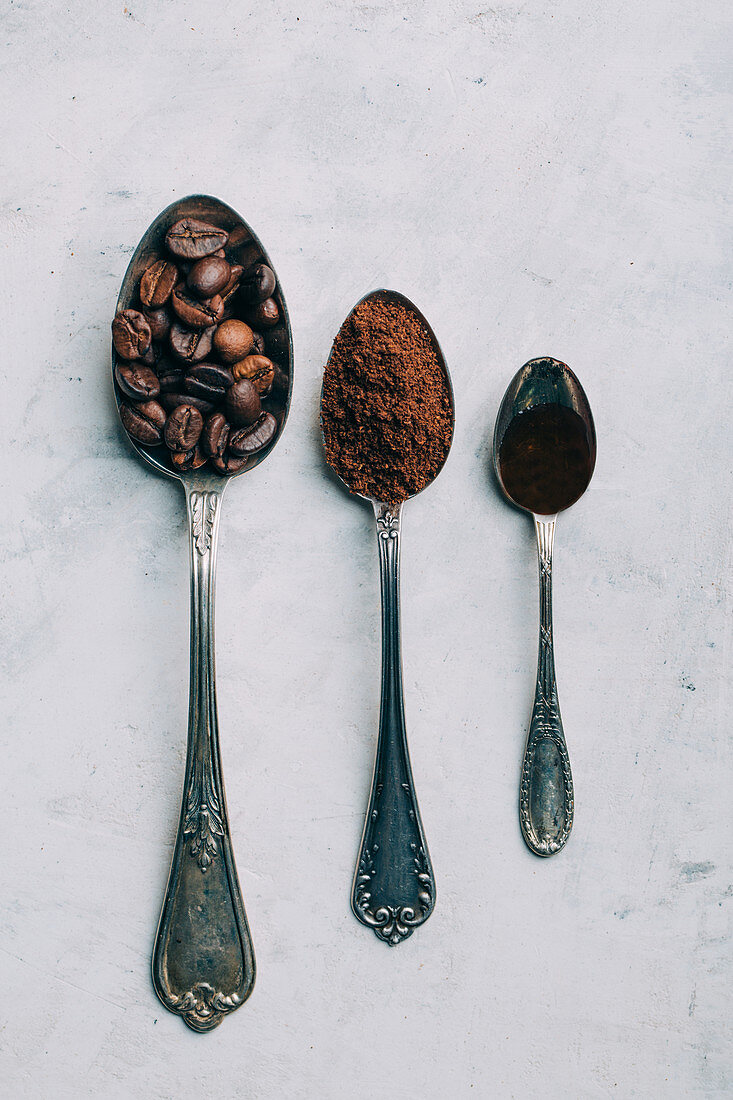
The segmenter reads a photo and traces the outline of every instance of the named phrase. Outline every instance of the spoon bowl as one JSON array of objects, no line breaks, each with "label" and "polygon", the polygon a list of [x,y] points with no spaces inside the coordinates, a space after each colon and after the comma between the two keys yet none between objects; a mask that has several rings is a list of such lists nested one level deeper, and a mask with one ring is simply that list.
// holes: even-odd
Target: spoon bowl
[{"label": "spoon bowl", "polygon": [[[227,260],[246,269],[260,262],[274,270],[268,254],[251,228],[232,208],[215,197],[204,195],[193,195],[174,202],[159,214],[144,233],[127,268],[118,297],[116,311],[139,307],[137,293],[142,274],[155,261],[166,256],[165,239],[168,230],[179,220],[190,217],[215,224],[228,231],[229,239],[225,248]],[[130,445],[144,461],[158,472],[175,479],[192,488],[222,490],[228,481],[254,468],[269,455],[282,434],[289,410],[293,383],[293,353],[292,332],[287,306],[278,281],[273,295],[279,307],[281,321],[265,333],[267,355],[278,363],[287,377],[287,391],[273,391],[267,407],[277,419],[278,430],[268,446],[251,456],[240,470],[226,476],[219,475],[206,466],[197,470],[177,471],[164,461],[165,447],[147,448],[122,432]],[[121,359],[112,346],[112,374]],[[118,409],[122,402],[118,390],[114,386],[115,398]]]},{"label": "spoon bowl", "polygon": [[520,826],[527,845],[536,855],[549,856],[564,848],[572,828],[574,809],[574,788],[559,707],[555,675],[552,624],[552,555],[557,514],[574,504],[585,491],[591,479],[596,459],[596,433],[588,400],[575,374],[564,364],[548,357],[526,362],[511,382],[500,406],[494,434],[493,463],[499,485],[510,502],[534,517],[540,570],[540,638],[535,698],[525,750],[520,783]]},{"label": "spoon bowl", "polygon": [[[380,288],[365,295],[356,303],[342,324],[341,329],[345,327],[362,304],[368,301],[379,301],[398,304],[415,316],[428,336],[432,349],[443,372],[450,400],[451,424],[450,440],[441,466],[426,485],[409,495],[406,499],[412,499],[431,485],[440,472],[447,459],[452,444],[455,427],[455,402],[452,381],[443,352],[430,324],[419,309],[404,295],[398,292]],[[350,494],[368,502],[375,506],[388,507],[376,497],[361,493],[346,481],[328,461],[327,469],[337,482],[348,490]],[[323,420],[321,416],[321,439],[325,451],[326,443],[323,428]],[[327,362],[327,371],[335,351],[333,346]],[[323,404],[325,377],[321,387],[321,404]]]},{"label": "spoon bowl", "polygon": [[566,509],[579,499],[591,480],[596,458],[596,436],[590,405],[577,377],[566,365],[554,359],[541,358],[527,362],[517,373],[506,391],[497,417],[493,446],[494,469],[501,488],[512,503],[534,514],[552,515]]},{"label": "spoon bowl", "polygon": [[[402,503],[395,504],[358,491],[330,467],[337,480],[352,494],[370,502],[374,509],[378,539],[382,606],[382,667],[379,729],[372,783],[352,888],[351,904],[354,915],[381,940],[392,947],[404,941],[429,917],[434,907],[436,894],[434,875],[417,802],[408,749],[404,707],[400,632],[399,565]],[[404,295],[381,289],[363,297],[346,319],[345,326],[362,303],[373,300],[398,304],[415,316],[429,337],[435,357],[443,373],[450,400],[450,437],[443,460],[425,486],[406,497],[410,500],[435,479],[445,463],[452,441],[455,423],[453,391],[447,365],[433,331],[419,310]],[[327,452],[327,442],[323,424],[324,383],[322,390],[321,438]],[[333,349],[326,370],[333,360]]]}]

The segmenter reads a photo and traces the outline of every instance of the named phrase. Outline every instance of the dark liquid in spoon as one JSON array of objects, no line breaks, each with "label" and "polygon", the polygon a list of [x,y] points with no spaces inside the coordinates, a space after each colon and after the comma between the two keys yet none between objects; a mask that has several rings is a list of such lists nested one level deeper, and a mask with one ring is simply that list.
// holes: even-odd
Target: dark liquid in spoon
[{"label": "dark liquid in spoon", "polygon": [[502,482],[509,497],[518,505],[534,513],[550,515],[565,509],[577,501],[586,489],[592,475],[595,459],[595,451],[584,420],[572,409],[554,402],[535,406],[521,412],[510,423],[500,444],[498,463]]}]

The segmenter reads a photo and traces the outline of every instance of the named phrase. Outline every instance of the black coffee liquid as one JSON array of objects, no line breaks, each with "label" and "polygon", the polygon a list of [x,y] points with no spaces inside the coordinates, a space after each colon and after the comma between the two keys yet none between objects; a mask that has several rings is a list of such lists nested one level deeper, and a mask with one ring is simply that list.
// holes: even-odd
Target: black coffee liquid
[{"label": "black coffee liquid", "polygon": [[505,490],[515,503],[537,514],[550,515],[569,507],[583,494],[591,478],[595,459],[595,449],[583,419],[574,410],[562,405],[549,403],[534,406],[520,413],[510,423],[499,448],[498,465]]}]

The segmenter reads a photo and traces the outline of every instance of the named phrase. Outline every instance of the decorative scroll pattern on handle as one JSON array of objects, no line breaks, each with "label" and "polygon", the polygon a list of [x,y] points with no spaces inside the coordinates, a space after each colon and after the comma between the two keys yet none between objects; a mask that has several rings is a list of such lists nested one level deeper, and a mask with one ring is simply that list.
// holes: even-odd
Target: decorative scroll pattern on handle
[{"label": "decorative scroll pattern on handle", "polygon": [[556,518],[535,517],[538,551],[540,594],[540,622],[538,664],[535,697],[523,762],[520,785],[520,824],[525,841],[534,853],[541,856],[549,856],[561,850],[567,841],[573,824],[574,796],[572,777],[559,708],[554,665],[552,618],[552,556]]},{"label": "decorative scroll pattern on handle", "polygon": [[[381,905],[375,910],[371,905],[370,883],[374,874],[374,861],[372,853],[368,850],[364,851],[357,870],[355,885],[355,906],[362,921],[373,929],[378,937],[393,946],[410,936],[415,928],[426,920],[433,908],[433,885],[431,869],[425,850],[414,843],[410,845],[412,853],[418,887],[418,909],[412,906],[401,906]],[[378,855],[380,845],[374,844],[374,856]]]},{"label": "decorative scroll pattern on handle", "polygon": [[403,702],[399,609],[399,554],[400,508],[375,502],[376,523],[378,536],[382,600],[382,684],[379,733],[372,785],[352,892],[352,908],[357,918],[374,932],[379,939],[391,946],[401,943],[430,916],[435,902],[435,885],[415,794],[408,751]]},{"label": "decorative scroll pattern on handle", "polygon": [[242,999],[236,992],[228,996],[217,991],[209,983],[199,982],[190,990],[180,995],[168,994],[163,1001],[170,1011],[181,1014],[188,1026],[197,1031],[204,1032],[212,1030],[220,1024],[224,1016],[238,1007],[242,1003]]}]

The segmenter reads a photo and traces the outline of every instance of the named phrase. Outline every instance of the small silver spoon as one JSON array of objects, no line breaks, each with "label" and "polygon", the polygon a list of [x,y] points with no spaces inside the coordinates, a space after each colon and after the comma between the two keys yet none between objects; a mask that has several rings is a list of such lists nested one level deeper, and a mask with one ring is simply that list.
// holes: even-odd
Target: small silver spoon
[{"label": "small silver spoon", "polygon": [[535,698],[523,760],[520,788],[520,826],[527,845],[538,856],[549,856],[564,848],[573,824],[574,796],[571,769],[559,710],[554,664],[552,624],[552,554],[557,513],[571,506],[583,493],[591,480],[596,458],[596,434],[588,400],[575,374],[564,364],[548,357],[528,361],[512,379],[499,409],[493,441],[493,463],[500,486],[510,501],[533,515],[537,539],[540,577],[540,624],[538,665]]},{"label": "small silver spoon", "polygon": [[[232,849],[220,759],[214,663],[214,598],[219,519],[223,494],[230,480],[259,464],[269,453],[283,430],[292,391],[292,339],[287,309],[278,285],[275,295],[282,320],[267,336],[275,350],[269,353],[280,362],[288,377],[288,390],[280,394],[272,409],[278,421],[278,431],[269,446],[251,457],[239,473],[226,478],[206,469],[178,473],[160,459],[164,449],[148,449],[122,433],[140,457],[157,471],[180,482],[185,492],[189,527],[191,586],[190,682],[187,757],[181,813],[168,884],[159,923],[152,964],[153,984],[162,1003],[196,1032],[209,1032],[249,997],[255,981],[255,960]],[[151,263],[165,255],[164,239],[169,228],[182,218],[191,216],[228,230],[227,259],[246,268],[259,261],[273,267],[256,236],[238,214],[216,198],[198,195],[181,199],[162,212],[146,230],[130,262],[121,287],[116,310],[136,307],[140,276]],[[112,348],[113,372],[118,357]]]},{"label": "small silver spoon", "polygon": [[[352,888],[351,906],[355,916],[384,942],[393,947],[408,938],[432,914],[436,896],[434,876],[414,788],[408,748],[404,706],[400,628],[399,564],[402,505],[391,505],[356,492],[334,472],[335,476],[352,494],[370,502],[375,513],[379,552],[382,612],[382,659],[379,731],[370,796]],[[420,311],[402,294],[381,289],[371,293],[357,303],[345,323],[364,301],[376,298],[399,303],[416,316],[428,334],[448,387],[452,413],[451,433],[454,425],[454,398],[449,372],[435,335]]]}]

